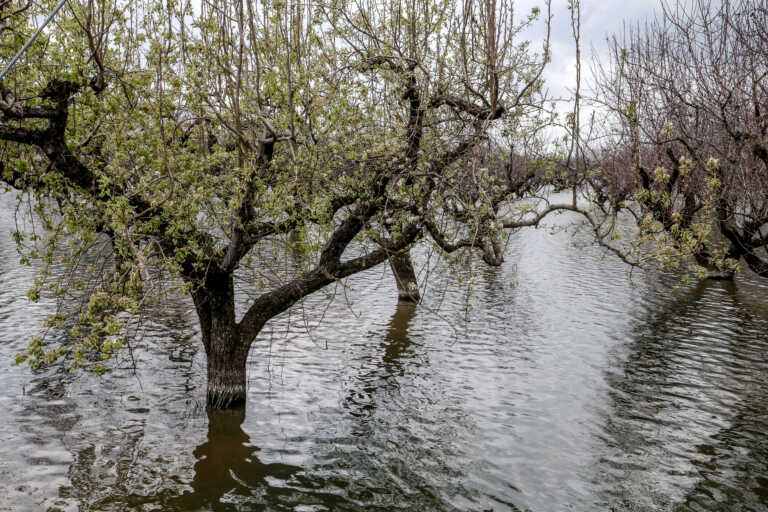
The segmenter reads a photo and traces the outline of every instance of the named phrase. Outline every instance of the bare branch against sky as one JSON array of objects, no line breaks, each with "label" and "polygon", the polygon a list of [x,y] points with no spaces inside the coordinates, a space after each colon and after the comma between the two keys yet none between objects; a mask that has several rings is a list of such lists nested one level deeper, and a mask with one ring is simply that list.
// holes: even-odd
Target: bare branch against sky
[{"label": "bare branch against sky", "polygon": [[[607,48],[606,37],[622,32],[624,24],[641,21],[658,13],[660,9],[660,3],[656,0],[582,0],[582,36],[584,57],[588,59],[595,54],[603,54]],[[552,7],[553,17],[551,46],[552,52],[552,61],[545,73],[545,79],[553,97],[570,97],[569,91],[575,84],[575,52],[569,24],[570,20],[567,8],[569,0],[555,0]],[[515,0],[519,14],[528,13],[532,9],[542,4],[541,0]],[[544,24],[536,24],[527,35],[533,42],[544,38]],[[590,78],[586,76],[588,82],[584,85],[589,85]]]}]

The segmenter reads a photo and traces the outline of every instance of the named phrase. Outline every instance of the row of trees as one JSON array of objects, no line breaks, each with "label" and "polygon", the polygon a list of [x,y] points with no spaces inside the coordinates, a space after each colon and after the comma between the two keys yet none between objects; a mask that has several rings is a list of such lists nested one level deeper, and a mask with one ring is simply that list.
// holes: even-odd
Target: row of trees
[{"label": "row of trees", "polygon": [[[663,20],[630,32],[627,43],[614,43],[614,62],[600,68],[598,92],[611,132],[582,134],[580,60],[573,113],[567,117],[568,143],[548,152],[541,136],[552,123],[542,76],[549,54],[550,5],[522,14],[498,0],[376,1],[318,0],[219,0],[152,2],[72,0],[46,41],[31,48],[22,65],[0,87],[2,181],[30,196],[37,228],[15,234],[25,258],[41,259],[41,276],[30,296],[52,293],[61,305],[47,324],[76,338],[66,352],[37,337],[24,357],[37,364],[66,355],[76,367],[109,356],[123,345],[132,318],[169,293],[187,293],[195,304],[208,363],[208,404],[220,408],[243,405],[247,352],[266,322],[306,296],[354,274],[389,261],[402,299],[418,300],[418,284],[408,251],[416,244],[427,244],[443,254],[475,250],[488,265],[501,265],[506,237],[514,230],[539,224],[550,212],[577,211],[601,243],[632,264],[651,257],[678,264],[691,254],[701,266],[731,275],[738,258],[765,276],[767,260],[759,252],[766,239],[765,73],[765,8],[745,0],[738,14],[697,1],[695,10],[666,8]],[[33,30],[30,20],[54,7],[52,2],[20,5],[2,1],[2,58],[9,59]],[[617,245],[619,218],[626,210],[634,214],[641,231],[631,244]],[[544,191],[566,174],[573,200],[550,205]],[[547,35],[539,46],[519,40],[519,33],[536,22],[545,26]],[[580,56],[579,2],[569,4],[576,50]],[[731,245],[719,252],[712,237],[712,219]]]}]

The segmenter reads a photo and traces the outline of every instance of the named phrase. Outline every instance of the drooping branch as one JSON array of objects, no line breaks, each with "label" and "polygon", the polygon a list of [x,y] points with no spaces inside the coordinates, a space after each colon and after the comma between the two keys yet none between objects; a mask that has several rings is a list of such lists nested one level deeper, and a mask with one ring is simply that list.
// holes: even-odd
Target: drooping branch
[{"label": "drooping branch", "polygon": [[570,211],[582,214],[592,220],[588,213],[572,204],[564,203],[562,204],[553,204],[541,211],[531,218],[523,220],[513,220],[511,219],[502,221],[503,227],[507,229],[517,229],[525,227],[537,227],[546,217],[552,213],[560,211]]}]

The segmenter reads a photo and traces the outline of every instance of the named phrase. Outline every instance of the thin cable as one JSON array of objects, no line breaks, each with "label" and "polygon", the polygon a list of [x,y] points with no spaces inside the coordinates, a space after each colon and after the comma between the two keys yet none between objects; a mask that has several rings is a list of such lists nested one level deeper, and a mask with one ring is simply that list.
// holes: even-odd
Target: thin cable
[{"label": "thin cable", "polygon": [[68,0],[61,0],[54,10],[50,14],[32,37],[28,41],[24,46],[14,57],[0,75],[0,83],[3,80],[13,67],[23,55],[40,34],[47,25],[55,16],[67,1]]}]

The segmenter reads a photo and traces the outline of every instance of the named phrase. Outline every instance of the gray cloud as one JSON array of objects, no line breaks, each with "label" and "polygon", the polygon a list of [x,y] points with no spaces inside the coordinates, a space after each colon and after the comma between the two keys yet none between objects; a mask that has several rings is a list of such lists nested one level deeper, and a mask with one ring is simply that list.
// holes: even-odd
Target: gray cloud
[{"label": "gray cloud", "polygon": [[[659,0],[582,0],[581,34],[582,42],[582,76],[588,80],[589,62],[593,56],[604,55],[607,49],[606,38],[614,34],[621,35],[625,25],[643,21],[656,15],[660,10]],[[552,11],[553,16],[551,40],[552,58],[545,75],[551,93],[555,96],[566,97],[575,84],[575,52],[570,23],[570,14],[567,8],[568,0],[553,0]],[[543,0],[514,0],[515,9],[521,15],[529,13],[533,7],[543,8]],[[540,22],[526,32],[522,36],[535,42],[544,40],[545,32],[544,23]]]}]

